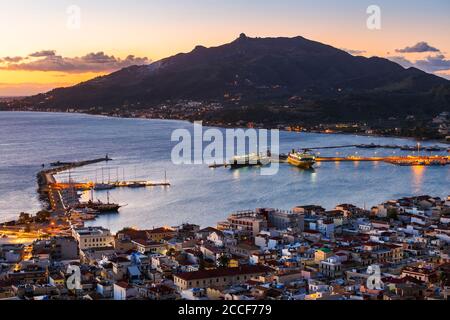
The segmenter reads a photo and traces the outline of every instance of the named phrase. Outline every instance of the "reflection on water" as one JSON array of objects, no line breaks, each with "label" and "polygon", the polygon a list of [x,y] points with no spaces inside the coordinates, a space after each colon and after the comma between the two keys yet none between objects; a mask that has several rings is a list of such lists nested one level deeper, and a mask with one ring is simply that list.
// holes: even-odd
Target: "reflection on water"
[{"label": "reflection on water", "polygon": [[413,185],[415,189],[414,190],[415,193],[420,193],[422,189],[422,187],[424,176],[426,169],[426,167],[422,166],[412,166],[411,168],[413,176]]}]

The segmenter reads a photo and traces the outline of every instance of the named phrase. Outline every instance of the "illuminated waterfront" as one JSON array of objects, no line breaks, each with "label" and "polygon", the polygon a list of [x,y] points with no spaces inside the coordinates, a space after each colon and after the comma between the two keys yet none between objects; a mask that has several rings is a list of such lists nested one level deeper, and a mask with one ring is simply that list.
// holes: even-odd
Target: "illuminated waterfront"
[{"label": "illuminated waterfront", "polygon": [[[163,181],[165,170],[172,187],[168,188],[157,187],[137,189],[119,188],[110,192],[111,200],[128,205],[120,210],[120,214],[101,217],[93,223],[116,230],[126,226],[150,227],[164,225],[175,225],[187,221],[205,226],[213,225],[233,211],[267,206],[288,209],[301,204],[320,204],[332,209],[338,202],[347,202],[368,207],[391,198],[423,194],[447,196],[449,191],[450,167],[402,167],[380,162],[318,163],[314,171],[306,171],[283,164],[277,176],[260,176],[258,169],[247,168],[233,171],[226,169],[210,169],[205,165],[174,166],[170,160],[170,152],[174,144],[170,142],[170,135],[175,128],[192,128],[190,123],[174,121],[118,119],[80,115],[24,113],[0,113],[1,152],[0,165],[0,221],[16,218],[20,211],[35,212],[41,207],[36,194],[36,183],[35,176],[43,163],[92,159],[109,153],[115,160],[107,165],[102,163],[74,170],[71,174],[74,179],[81,182],[101,179],[103,169],[104,180],[122,178],[144,180]],[[287,152],[293,147],[327,146],[371,143],[405,145],[415,144],[413,140],[343,135],[330,135],[281,132],[281,152]],[[337,150],[323,150],[320,156],[379,156],[406,155],[412,153],[398,150],[349,148]],[[106,192],[96,192],[95,197],[106,201]],[[58,178],[64,180],[69,177],[65,174]],[[85,199],[90,196],[86,192]],[[433,142],[424,145],[437,144]]]}]

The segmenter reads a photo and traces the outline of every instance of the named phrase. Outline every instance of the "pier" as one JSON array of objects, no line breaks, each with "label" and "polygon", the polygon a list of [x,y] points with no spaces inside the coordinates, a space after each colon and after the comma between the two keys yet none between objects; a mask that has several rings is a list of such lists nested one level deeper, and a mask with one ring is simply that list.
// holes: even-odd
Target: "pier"
[{"label": "pier", "polygon": [[[383,162],[395,165],[406,166],[443,166],[450,165],[450,156],[442,156],[437,155],[433,156],[408,156],[402,157],[398,156],[376,157],[353,156],[341,157],[316,157],[315,161],[319,163],[322,162]],[[215,164],[209,165],[209,168],[225,168],[229,167],[229,164],[225,163],[223,164]],[[274,160],[273,159],[270,161],[276,161],[282,163],[287,163],[287,159],[281,158]]]},{"label": "pier", "polygon": [[40,171],[37,175],[38,186],[38,191],[42,198],[47,198],[51,208],[53,210],[56,212],[64,212],[67,208],[64,202],[63,196],[55,178],[54,175],[68,170],[102,162],[107,162],[113,160],[107,155],[103,158],[99,158],[91,160],[82,161],[67,163],[65,163],[60,166],[47,170]]},{"label": "pier", "polygon": [[392,164],[396,165],[413,166],[425,166],[440,165],[444,166],[446,165],[450,165],[450,156],[422,156],[390,157],[366,157],[350,156],[348,157],[320,157],[316,158],[316,162],[383,162]]},{"label": "pier", "polygon": [[[62,172],[81,167],[102,162],[108,162],[113,160],[107,155],[106,157],[91,160],[67,163],[58,162],[51,164],[54,168],[39,172],[37,176],[39,188],[38,191],[42,199],[47,201],[54,212],[63,212],[75,206],[79,205],[79,198],[75,191],[83,191],[96,190],[94,191],[111,190],[117,188],[135,188],[158,187],[169,187],[171,186],[166,177],[163,182],[147,181],[119,181],[103,183],[87,182],[74,182],[69,178],[69,182],[59,182],[55,179],[55,175]],[[54,165],[59,164],[59,166]]]}]

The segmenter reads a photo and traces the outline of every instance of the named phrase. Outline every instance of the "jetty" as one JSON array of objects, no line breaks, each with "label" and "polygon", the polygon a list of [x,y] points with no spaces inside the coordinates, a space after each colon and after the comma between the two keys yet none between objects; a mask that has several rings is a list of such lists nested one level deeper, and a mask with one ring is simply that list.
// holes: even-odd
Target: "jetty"
[{"label": "jetty", "polygon": [[[54,176],[55,175],[61,172],[85,166],[102,162],[108,162],[113,160],[107,155],[104,157],[91,160],[80,161],[76,162],[65,163],[59,166],[55,167],[51,169],[45,170],[40,171],[37,175],[38,191],[42,199],[47,199],[50,206],[54,211],[59,212],[64,212],[67,208],[64,199],[63,195]],[[53,162],[52,166],[56,165]]]}]

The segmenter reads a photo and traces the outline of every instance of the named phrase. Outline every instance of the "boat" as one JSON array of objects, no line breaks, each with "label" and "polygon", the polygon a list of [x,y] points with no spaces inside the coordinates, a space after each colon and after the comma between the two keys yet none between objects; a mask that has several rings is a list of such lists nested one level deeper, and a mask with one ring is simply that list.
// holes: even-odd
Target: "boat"
[{"label": "boat", "polygon": [[426,152],[427,151],[434,152],[444,151],[445,149],[441,147],[437,146],[431,146],[429,147],[425,147]]},{"label": "boat", "polygon": [[146,184],[145,183],[137,182],[131,182],[133,183],[129,183],[128,186],[130,188],[142,188],[146,186]]},{"label": "boat", "polygon": [[73,163],[68,162],[64,162],[58,161],[56,162],[50,163],[50,166],[55,167],[70,165]]},{"label": "boat", "polygon": [[315,155],[311,153],[306,151],[306,150],[301,152],[293,150],[292,151],[288,156],[288,160],[287,158],[288,163],[299,168],[310,169],[313,167],[316,162],[316,157]]},{"label": "boat", "polygon": [[100,201],[94,202],[90,201],[87,203],[87,207],[90,209],[94,210],[100,214],[105,213],[107,213],[118,212],[118,211],[121,207],[120,205],[112,203],[104,203]]},{"label": "boat", "polygon": [[241,168],[245,167],[260,166],[268,164],[270,161],[270,157],[267,155],[253,153],[247,155],[241,156],[237,156],[233,157],[229,163],[230,168],[233,169]]},{"label": "boat", "polygon": [[106,190],[110,190],[115,188],[115,185],[113,184],[109,184],[101,183],[99,184],[95,184],[94,189],[94,190],[99,191]]},{"label": "boat", "polygon": [[90,212],[94,212],[93,211],[97,214],[112,213],[118,213],[118,211],[122,206],[118,204],[112,203],[110,203],[110,201],[109,190],[107,193],[107,203],[104,203],[99,200],[95,202],[93,199],[93,191],[91,188],[91,198],[88,202],[79,204],[77,208],[81,209],[90,210]]}]

